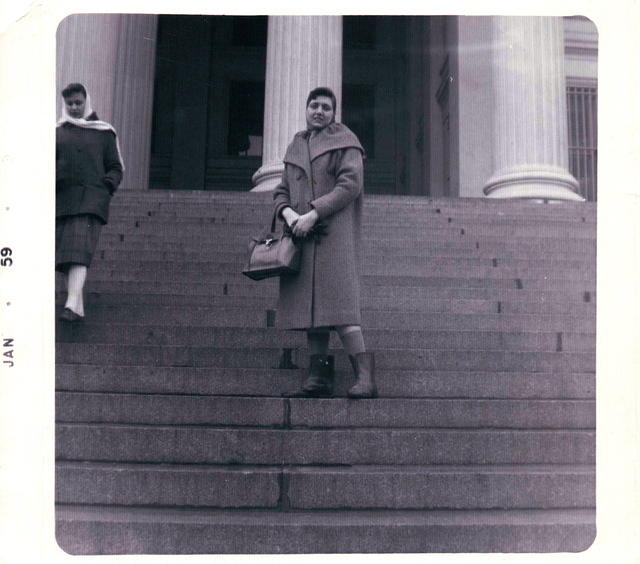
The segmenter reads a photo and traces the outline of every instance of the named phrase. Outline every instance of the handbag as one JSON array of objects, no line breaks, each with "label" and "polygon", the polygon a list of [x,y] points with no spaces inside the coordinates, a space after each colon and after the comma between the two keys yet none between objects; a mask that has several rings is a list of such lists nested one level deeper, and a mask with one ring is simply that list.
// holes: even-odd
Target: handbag
[{"label": "handbag", "polygon": [[276,216],[274,212],[271,224],[271,231],[251,238],[249,246],[249,255],[247,263],[241,273],[254,280],[261,280],[267,278],[299,273],[300,268],[302,251],[300,241],[296,240],[286,222],[283,227],[282,233],[275,233]]}]

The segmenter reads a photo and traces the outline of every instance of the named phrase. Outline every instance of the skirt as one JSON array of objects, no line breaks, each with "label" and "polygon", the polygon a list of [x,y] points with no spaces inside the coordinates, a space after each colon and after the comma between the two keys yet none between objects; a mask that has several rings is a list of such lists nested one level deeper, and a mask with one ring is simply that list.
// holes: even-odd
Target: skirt
[{"label": "skirt", "polygon": [[72,264],[90,266],[98,241],[103,221],[95,215],[85,214],[86,215],[67,216],[56,218],[56,247],[55,270],[65,273]]}]

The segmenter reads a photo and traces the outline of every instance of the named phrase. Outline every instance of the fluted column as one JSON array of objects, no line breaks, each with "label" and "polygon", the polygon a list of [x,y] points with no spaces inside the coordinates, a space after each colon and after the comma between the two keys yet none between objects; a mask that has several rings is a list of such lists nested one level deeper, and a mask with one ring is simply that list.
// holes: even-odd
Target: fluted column
[{"label": "fluted column", "polygon": [[254,191],[272,190],[278,183],[284,168],[282,161],[287,146],[295,132],[305,128],[305,102],[309,91],[318,86],[329,86],[334,92],[338,100],[336,120],[340,118],[342,71],[342,16],[269,16],[268,29],[262,167],[253,175]]},{"label": "fluted column", "polygon": [[64,19],[59,26],[57,36],[57,91],[56,104],[59,109],[61,102],[59,91],[70,82],[80,82],[86,87],[92,98],[92,105],[100,118],[113,124],[117,131],[121,150],[126,169],[120,189],[143,189],[148,187],[155,59],[157,15],[101,14],[75,14]]},{"label": "fluted column", "polygon": [[114,126],[118,132],[121,149],[126,169],[120,189],[147,189],[149,184],[152,121],[154,86],[156,44],[158,15],[121,15],[118,47],[117,72],[114,96]]},{"label": "fluted column", "polygon": [[56,115],[60,116],[61,99],[60,92],[68,83],[75,82],[82,83],[90,94],[93,106],[101,119],[113,123],[114,119],[114,100],[120,20],[120,14],[73,14],[64,19],[59,25],[57,33],[57,54],[56,77],[57,81],[56,104]]},{"label": "fluted column", "polygon": [[568,143],[564,61],[564,43],[563,20],[558,17],[494,17],[492,37],[494,93],[494,132],[493,141],[494,167],[492,177],[485,183],[484,194],[492,198],[526,198],[568,200],[584,200],[577,192],[578,183],[568,170]]}]

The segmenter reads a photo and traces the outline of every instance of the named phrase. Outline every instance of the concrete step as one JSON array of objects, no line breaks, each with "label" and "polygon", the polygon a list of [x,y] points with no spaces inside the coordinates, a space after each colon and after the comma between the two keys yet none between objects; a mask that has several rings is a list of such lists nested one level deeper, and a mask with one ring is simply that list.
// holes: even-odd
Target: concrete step
[{"label": "concrete step", "polygon": [[[141,201],[165,202],[170,201],[194,201],[199,202],[205,200],[234,201],[270,201],[273,193],[267,192],[259,192],[228,190],[171,190],[159,189],[157,190],[122,190],[117,192],[115,197]],[[444,197],[435,197],[383,194],[366,194],[373,201],[384,203],[396,203],[434,205],[440,202],[462,207],[469,206],[474,207],[481,207],[498,206],[504,203],[505,206],[559,209],[563,207],[576,209],[584,207],[589,208],[594,203],[558,202],[544,204],[531,200],[512,200],[477,198],[470,197],[451,199]]]},{"label": "concrete step", "polygon": [[[387,227],[378,225],[363,226],[363,237],[375,240],[392,239],[409,239],[416,236],[417,230],[420,237],[435,240],[443,240],[459,237],[486,239],[523,238],[549,242],[566,238],[573,240],[589,240],[594,242],[596,236],[595,227],[580,223],[581,228],[569,229],[564,225],[547,225],[542,230],[540,225],[490,225],[486,226],[474,225],[471,221],[463,227],[447,223],[440,226],[428,224],[420,225],[402,225],[392,224]],[[145,220],[134,220],[121,222],[114,218],[110,223],[110,232],[127,235],[132,234],[156,234],[160,238],[180,239],[184,236],[199,236],[214,241],[229,235],[250,237],[270,228],[270,223],[213,223],[171,223],[167,222],[155,224]]]},{"label": "concrete step", "polygon": [[[570,201],[546,205],[530,200],[498,200],[483,198],[454,198],[415,196],[404,196],[367,194],[365,189],[365,206],[380,209],[430,209],[439,210],[443,213],[447,210],[466,211],[495,214],[504,213],[520,213],[550,215],[595,215],[596,206],[594,202],[575,203]],[[214,204],[230,206],[263,207],[272,207],[272,194],[251,192],[244,193],[233,191],[155,191],[119,191],[113,199],[112,205],[130,209],[136,206],[144,206],[155,209],[173,209],[177,206],[201,206],[205,204]]]},{"label": "concrete step", "polygon": [[175,426],[112,424],[58,423],[56,427],[56,456],[58,460],[164,463],[229,464],[380,464],[406,465],[410,464],[595,464],[595,431],[589,430],[440,429],[330,429],[318,430],[253,428],[241,427],[220,428],[203,426]]},{"label": "concrete step", "polygon": [[[238,328],[231,330],[219,327],[176,327],[172,325],[148,325],[115,323],[103,324],[92,323],[70,324],[60,322],[57,327],[56,338],[57,342],[143,345],[208,346],[238,348],[306,348],[307,341],[305,333],[261,328]],[[370,349],[380,351],[387,349],[485,350],[568,352],[587,352],[595,350],[595,334],[586,333],[470,331],[414,331],[382,329],[364,331],[365,342]],[[341,349],[341,343],[335,332],[331,337],[330,349]]]},{"label": "concrete step", "polygon": [[[200,284],[185,288],[183,284],[169,282],[101,281],[93,280],[91,271],[85,292],[87,303],[103,303],[107,305],[145,303],[163,303],[167,305],[178,303],[197,305],[214,305],[218,303],[215,298],[237,298],[258,299],[275,304],[278,293],[277,280],[264,280],[259,284],[253,283],[244,277],[238,278],[236,282],[227,282]],[[372,285],[370,277],[364,277],[362,285],[362,298],[365,302],[369,300],[382,299],[392,303],[397,301],[410,300],[417,302],[426,302],[430,300],[489,301],[506,305],[515,302],[524,308],[525,304],[543,305],[560,304],[569,307],[576,306],[579,314],[579,306],[584,303],[587,308],[595,307],[596,291],[582,291],[578,288],[563,290],[516,289],[519,283],[515,280],[493,286],[460,287],[452,283],[429,287]],[[61,299],[66,292],[62,277],[56,276],[56,299]],[[520,280],[519,286],[529,282]]]},{"label": "concrete step", "polygon": [[[447,272],[453,272],[451,267],[455,267],[463,274],[468,271],[475,272],[476,268],[487,270],[492,268],[497,271],[512,273],[529,272],[558,277],[566,273],[586,273],[595,278],[595,266],[583,260],[575,259],[538,259],[534,261],[529,259],[446,256],[438,255],[434,256],[403,254],[382,257],[378,254],[364,254],[363,259],[364,273],[381,269],[397,272],[400,274],[416,272],[420,273],[436,269],[443,269]],[[209,272],[219,269],[227,269],[229,264],[233,270],[242,269],[246,263],[248,257],[247,252],[243,249],[234,253],[223,253],[194,257],[198,259],[189,261],[178,255],[160,259],[135,252],[111,253],[112,258],[107,257],[107,253],[99,252],[93,263],[93,269],[134,269],[142,271],[165,271],[178,268],[183,272],[196,271]]]},{"label": "concrete step", "polygon": [[[78,364],[56,364],[56,389],[62,391],[167,394],[237,395],[248,396],[279,396],[299,389],[306,374],[306,363],[300,362],[300,368],[278,369],[190,367]],[[386,370],[376,369],[379,397],[434,398],[470,398],[595,399],[595,375],[590,373],[435,371]],[[336,395],[344,397],[353,380],[345,366],[337,372],[334,391]]]},{"label": "concrete step", "polygon": [[[479,204],[479,199],[468,199],[462,203],[450,202],[445,199],[415,199],[408,201],[403,197],[393,200],[382,200],[376,195],[365,194],[364,213],[381,213],[386,211],[390,213],[421,213],[447,215],[447,213],[484,215],[492,217],[512,216],[520,214],[525,216],[558,217],[594,219],[596,215],[596,206],[591,202],[576,207],[566,206],[543,206],[530,203],[506,202],[491,203],[487,205]],[[200,199],[186,198],[173,198],[169,201],[164,201],[155,197],[139,199],[127,197],[123,198],[118,193],[112,202],[112,208],[123,214],[132,213],[172,214],[176,212],[180,214],[233,213],[242,212],[248,214],[259,211],[271,213],[273,204],[272,197],[226,198],[209,197]]]},{"label": "concrete step", "polygon": [[56,503],[105,504],[124,506],[174,506],[248,508],[274,508],[279,505],[282,468],[277,466],[215,466],[193,465],[152,465],[142,464],[57,462],[56,467]]},{"label": "concrete step", "polygon": [[[421,348],[417,349],[385,349],[376,351],[376,366],[382,370],[392,370],[495,371],[556,372],[594,372],[596,355],[592,352],[549,352],[486,350],[442,350]],[[100,363],[157,366],[173,366],[253,368],[277,368],[281,363],[282,350],[277,348],[256,348],[241,350],[234,348],[158,345],[58,343],[56,349],[56,362],[68,364]],[[336,362],[340,369],[349,365],[343,350],[335,351]],[[294,351],[293,362],[302,367],[307,355],[302,351]]]},{"label": "concrete step", "polygon": [[[430,218],[464,217],[485,218],[497,221],[518,217],[574,222],[585,222],[594,221],[596,217],[593,207],[576,208],[572,210],[537,207],[503,209],[500,205],[487,208],[477,206],[463,208],[453,207],[442,201],[442,206],[420,203],[408,205],[401,202],[394,204],[390,203],[382,204],[365,196],[363,214],[365,218],[376,218],[391,214],[411,218],[415,217]],[[129,201],[124,203],[116,201],[112,201],[112,209],[116,211],[119,217],[139,216],[165,219],[210,217],[212,216],[234,218],[259,216],[270,218],[273,208],[272,200],[266,200],[261,202],[231,201],[220,203],[214,201],[202,202],[141,202]]]},{"label": "concrete step", "polygon": [[[572,300],[550,302],[539,302],[500,301],[496,299],[454,299],[426,298],[422,300],[406,296],[384,297],[374,297],[365,292],[362,301],[362,308],[369,310],[468,313],[490,313],[561,314],[582,316],[595,315],[595,305],[594,301],[584,302],[584,296],[572,296]],[[121,306],[142,305],[154,306],[159,305],[172,306],[245,307],[253,309],[276,309],[277,297],[273,294],[265,296],[207,295],[141,294],[88,292],[84,297],[85,308],[90,309],[95,305]],[[55,297],[56,303],[61,307],[66,299],[66,291],[58,291]],[[540,299],[536,294],[535,299]]]},{"label": "concrete step", "polygon": [[[558,267],[561,260],[564,266],[580,267],[596,260],[593,252],[579,254],[562,250],[556,252],[543,250],[532,253],[521,251],[514,257],[503,251],[481,250],[470,247],[455,249],[436,248],[417,245],[410,247],[406,245],[384,250],[391,252],[397,257],[409,257],[422,260],[426,259],[443,261],[472,260],[479,264],[491,264],[495,258],[500,266],[527,266],[533,263],[539,266]],[[245,261],[247,257],[247,245],[216,247],[188,250],[175,249],[171,250],[161,248],[149,250],[143,244],[121,243],[117,245],[113,244],[97,250],[95,257],[100,260],[130,262],[137,261],[205,262],[230,262],[240,259]],[[382,249],[373,242],[366,245],[362,262],[369,264],[378,260]]]},{"label": "concrete step", "polygon": [[60,423],[120,423],[154,425],[192,425],[300,428],[356,428],[371,427],[396,428],[485,428],[534,429],[593,429],[595,425],[595,402],[591,400],[513,400],[457,399],[381,399],[356,401],[347,399],[289,399],[242,397],[226,397],[195,395],[160,395],[71,392],[56,392],[56,421]]},{"label": "concrete step", "polygon": [[[484,213],[496,215],[522,213],[530,215],[559,216],[594,216],[597,207],[594,201],[577,204],[567,202],[556,205],[542,205],[535,202],[522,200],[489,200],[482,198],[431,198],[423,196],[401,196],[368,194],[365,189],[364,202],[365,209],[380,210],[427,210],[437,213],[445,213],[447,210],[472,213]],[[253,193],[244,195],[238,193],[220,191],[197,194],[195,191],[187,195],[174,192],[173,196],[166,198],[158,196],[158,192],[136,195],[132,193],[118,192],[112,200],[112,206],[123,209],[133,210],[137,209],[144,210],[170,211],[180,208],[196,209],[205,207],[221,210],[232,210],[242,207],[249,209],[271,209],[273,204],[272,194],[263,194]]]},{"label": "concrete step", "polygon": [[[415,223],[420,225],[463,224],[492,225],[509,225],[521,220],[523,225],[547,224],[579,229],[593,229],[596,225],[596,214],[590,211],[586,213],[554,213],[549,211],[484,209],[473,208],[457,209],[449,207],[399,206],[381,206],[365,201],[361,219],[366,224],[394,225],[392,219],[401,218],[403,223]],[[110,217],[119,222],[132,222],[139,221],[171,224],[176,222],[211,224],[248,224],[268,226],[271,222],[273,210],[273,203],[255,205],[244,203],[215,205],[215,203],[187,204],[175,204],[160,206],[141,205],[134,203],[118,205],[112,202]]]},{"label": "concrete step", "polygon": [[[595,241],[584,239],[567,239],[559,240],[503,239],[496,237],[469,237],[457,236],[447,239],[439,238],[435,239],[421,233],[417,233],[411,238],[388,237],[384,239],[367,237],[363,241],[363,247],[381,251],[389,249],[399,250],[408,249],[440,250],[451,252],[474,250],[478,253],[482,252],[496,256],[514,256],[522,258],[534,258],[554,253],[567,253],[570,259],[573,254],[593,257],[595,253]],[[246,249],[251,237],[245,233],[235,234],[229,233],[223,238],[213,241],[199,234],[164,238],[160,229],[157,234],[135,233],[121,233],[108,225],[103,228],[98,245],[98,249],[113,248],[117,249],[129,245],[145,250],[178,251],[235,251],[239,249]]]},{"label": "concrete step", "polygon": [[590,295],[586,302],[583,294],[581,303],[573,303],[569,302],[559,303],[531,303],[511,301],[500,302],[498,309],[501,313],[510,314],[562,314],[570,316],[574,315],[583,316],[591,315],[595,317],[596,311],[595,303]]},{"label": "concrete step", "polygon": [[56,512],[56,537],[59,545],[69,554],[210,554],[303,553],[407,553],[440,552],[578,552],[585,550],[593,543],[596,534],[595,511],[591,509],[513,510],[340,511],[307,511],[285,512],[274,510],[155,509],[96,506],[60,505]]},{"label": "concrete step", "polygon": [[543,239],[541,240],[557,239],[561,240],[565,238],[574,239],[583,239],[590,240],[595,244],[596,234],[596,229],[594,225],[580,223],[580,228],[572,226],[568,227],[564,224],[555,223],[551,224],[538,225],[534,223],[529,225],[516,222],[514,224],[486,225],[482,225],[469,221],[468,225],[460,227],[460,234],[471,238],[475,236],[480,238],[484,237],[519,238],[529,238],[533,240]]},{"label": "concrete step", "polygon": [[[465,279],[473,278],[513,280],[517,278],[544,281],[558,281],[595,284],[595,267],[590,266],[578,269],[561,269],[526,267],[515,267],[469,266],[452,264],[440,266],[436,263],[418,263],[409,259],[405,264],[401,261],[388,261],[384,263],[367,265],[363,268],[365,276],[393,276],[412,278],[431,277],[435,273],[442,277]],[[244,260],[233,263],[182,263],[178,265],[169,262],[147,263],[108,262],[99,260],[94,262],[91,268],[91,278],[98,280],[107,278],[123,280],[155,280],[159,279],[179,281],[187,283],[198,283],[208,281],[214,276],[241,274],[245,264]]]},{"label": "concrete step", "polygon": [[478,400],[440,399],[436,400],[422,399],[382,399],[359,401],[343,399],[310,400],[296,399],[289,402],[288,422],[293,427],[323,428],[356,427],[464,428],[573,429],[591,429],[595,427],[595,402],[587,400]]},{"label": "concrete step", "polygon": [[[460,217],[453,214],[446,216],[439,214],[425,214],[421,212],[410,214],[403,212],[394,213],[385,210],[378,213],[365,213],[362,218],[362,225],[365,232],[378,230],[389,231],[399,228],[401,231],[410,227],[420,230],[460,229],[473,227],[480,230],[489,232],[507,230],[524,231],[528,232],[537,229],[549,230],[551,234],[564,233],[575,238],[588,234],[595,235],[596,227],[595,222],[587,222],[575,217],[563,219],[541,217],[485,216],[480,215]],[[172,229],[177,226],[207,229],[216,226],[228,227],[236,232],[244,230],[258,230],[268,228],[271,223],[271,211],[263,210],[257,213],[249,213],[239,208],[235,213],[221,213],[217,210],[200,211],[198,215],[187,215],[183,213],[157,214],[152,212],[122,215],[112,215],[109,224],[116,228],[123,228],[147,226],[156,226],[157,230]]]},{"label": "concrete step", "polygon": [[[363,217],[362,230],[365,239],[374,238],[382,239],[381,234],[398,237],[410,230],[423,236],[429,234],[437,239],[447,234],[464,236],[475,233],[490,239],[509,234],[521,238],[533,232],[535,239],[554,239],[561,240],[562,236],[576,240],[594,240],[597,232],[596,222],[582,222],[575,218],[559,219],[534,218],[523,216],[500,219],[488,217],[442,217],[438,215],[426,216],[422,214],[409,217],[401,213],[385,212],[377,217]],[[179,228],[183,228],[184,233],[194,235],[205,233],[222,234],[226,231],[233,236],[248,236],[270,230],[271,216],[266,214],[256,214],[250,217],[240,212],[236,218],[233,214],[227,217],[211,215],[203,217],[185,217],[176,213],[174,217],[160,218],[141,215],[131,216],[111,216],[108,225],[104,227],[104,232],[131,233],[147,233],[152,229],[160,234],[171,233],[179,233]],[[278,221],[275,226],[278,231],[282,228],[282,222]],[[402,225],[399,225],[398,217],[402,219]]]},{"label": "concrete step", "polygon": [[129,506],[248,508],[276,508],[292,510],[329,509],[483,509],[586,508],[595,506],[595,470],[593,466],[412,466],[408,467],[382,466],[311,466],[307,467],[249,466],[164,465],[59,462],[56,466],[56,503]]},{"label": "concrete step", "polygon": [[292,509],[337,509],[342,508],[413,509],[576,508],[595,507],[595,470],[589,466],[438,466],[402,468],[374,467],[305,468],[288,473],[287,495]]},{"label": "concrete step", "polygon": [[[595,277],[582,280],[571,280],[563,278],[547,277],[543,279],[526,276],[522,274],[511,279],[487,276],[481,277],[434,276],[432,272],[424,276],[396,276],[389,274],[362,275],[362,282],[364,286],[376,286],[397,289],[408,287],[436,288],[441,287],[487,288],[497,288],[528,290],[553,290],[565,293],[569,291],[586,292],[595,293]],[[233,281],[228,278],[234,275],[227,275],[227,281]]]},{"label": "concrete step", "polygon": [[[179,274],[175,272],[160,278],[148,278],[136,277],[133,272],[113,271],[96,272],[92,267],[87,278],[87,291],[97,291],[101,289],[125,288],[133,286],[140,288],[143,293],[162,292],[166,291],[180,295],[208,291],[208,287],[215,286],[221,289],[236,287],[246,290],[257,290],[260,295],[271,290],[277,293],[278,279],[267,279],[256,282],[249,279],[238,271],[229,273],[211,274],[204,280],[191,284],[185,284],[181,281],[176,280]],[[409,287],[418,287],[425,289],[477,288],[506,289],[539,289],[573,291],[595,291],[595,282],[589,281],[578,285],[572,281],[548,279],[540,280],[517,278],[461,278],[441,276],[419,276],[363,275],[361,279],[362,288],[375,287],[394,291]],[[58,276],[59,284],[63,283],[62,278]]]},{"label": "concrete step", "polygon": [[[450,278],[451,284],[437,286],[434,282],[430,288],[421,284],[411,285],[412,280],[397,279],[399,285],[392,285],[396,280],[390,278],[385,280],[391,283],[387,286],[380,284],[378,280],[366,277],[363,281],[362,296],[368,298],[384,298],[411,299],[419,301],[431,298],[470,299],[483,299],[499,301],[504,304],[513,302],[521,304],[530,303],[542,304],[553,303],[595,303],[596,297],[596,291],[584,292],[578,287],[563,291],[559,287],[552,290],[545,290],[538,287],[530,289],[537,281],[516,279],[505,287],[493,287],[489,285],[481,286],[477,280],[473,280],[474,286],[469,288],[457,287]],[[237,288],[230,285],[228,289],[228,294],[233,296],[233,291],[245,291],[245,288]],[[425,279],[412,279],[421,283]],[[274,285],[273,289],[278,290]]]},{"label": "concrete step", "polygon": [[[578,259],[540,259],[534,260],[513,258],[465,257],[458,256],[395,254],[383,257],[379,254],[365,254],[362,259],[365,273],[371,267],[378,267],[382,266],[402,272],[412,266],[418,267],[421,271],[446,267],[458,267],[461,272],[474,268],[495,269],[501,271],[510,271],[515,268],[535,272],[544,272],[549,271],[550,275],[574,271],[595,273],[595,266]],[[245,264],[248,256],[245,248],[233,253],[220,253],[202,257],[193,261],[167,261],[166,259],[156,260],[146,254],[134,253],[119,255],[113,259],[102,259],[99,252],[92,268],[115,268],[147,270],[165,270],[178,267],[183,271],[201,270],[206,272],[216,268],[223,268],[228,264],[238,268]]]},{"label": "concrete step", "polygon": [[[362,325],[369,330],[379,329],[417,331],[461,331],[542,332],[572,332],[595,333],[595,319],[593,315],[579,316],[567,316],[562,314],[446,313],[413,312],[370,310],[364,309],[362,313]],[[122,306],[96,305],[84,315],[86,323],[103,324],[118,323],[144,325],[172,325],[190,327],[265,328],[276,326],[278,313],[271,309],[233,307],[179,306],[156,306],[136,305]]]}]

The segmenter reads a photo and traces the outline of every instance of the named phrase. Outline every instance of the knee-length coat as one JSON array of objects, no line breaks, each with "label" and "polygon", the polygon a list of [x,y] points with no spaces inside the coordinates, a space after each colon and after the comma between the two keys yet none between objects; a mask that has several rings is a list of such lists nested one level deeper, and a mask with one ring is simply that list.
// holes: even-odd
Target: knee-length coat
[{"label": "knee-length coat", "polygon": [[309,130],[298,132],[289,146],[284,157],[285,168],[281,182],[274,191],[275,212],[278,217],[285,207],[290,206],[301,215],[315,208],[321,221],[325,226],[324,235],[305,238],[302,247],[302,264],[299,274],[281,277],[276,326],[283,329],[303,329],[361,324],[360,301],[360,235],[363,198],[363,149],[356,135],[343,124],[332,123],[311,138]]}]

